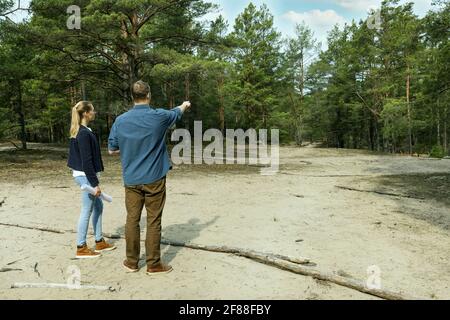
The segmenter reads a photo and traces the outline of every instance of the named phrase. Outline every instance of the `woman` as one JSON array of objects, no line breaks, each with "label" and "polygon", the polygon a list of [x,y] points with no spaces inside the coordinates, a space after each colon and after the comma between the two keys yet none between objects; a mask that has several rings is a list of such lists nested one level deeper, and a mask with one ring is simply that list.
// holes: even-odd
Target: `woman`
[{"label": "woman", "polygon": [[[100,197],[101,193],[98,177],[100,172],[104,170],[99,143],[92,131],[88,126],[91,121],[95,120],[95,111],[92,103],[86,101],[82,101],[73,106],[70,134],[70,149],[68,162],[68,166],[72,169],[74,179],[79,186],[88,185],[95,188],[96,194],[92,195],[86,191],[82,191],[82,203],[81,212],[78,225],[76,258],[80,259],[89,258],[98,258],[103,251],[107,251],[114,250],[116,247],[106,242],[102,235],[102,223],[103,203]],[[96,243],[94,251],[87,247],[86,239],[91,214]]]}]

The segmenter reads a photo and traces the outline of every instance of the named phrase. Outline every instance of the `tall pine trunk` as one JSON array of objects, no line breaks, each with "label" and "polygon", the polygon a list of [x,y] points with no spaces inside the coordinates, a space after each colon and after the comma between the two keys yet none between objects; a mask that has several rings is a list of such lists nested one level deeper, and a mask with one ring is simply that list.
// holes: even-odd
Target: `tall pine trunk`
[{"label": "tall pine trunk", "polygon": [[222,74],[218,79],[217,83],[217,87],[219,99],[219,108],[218,112],[219,118],[219,128],[223,134],[224,132],[225,134],[225,116],[224,97],[223,91],[224,83],[224,78]]},{"label": "tall pine trunk", "polygon": [[407,71],[406,90],[407,109],[408,125],[409,148],[409,150],[410,155],[414,154],[413,153],[412,142],[412,132],[411,115],[410,96],[410,74],[409,67],[408,65]]},{"label": "tall pine trunk", "polygon": [[436,114],[437,113],[437,145],[440,146],[441,146],[441,123],[439,105],[438,106]]},{"label": "tall pine trunk", "polygon": [[[190,95],[191,97],[190,91],[191,93],[191,86],[190,75],[188,72],[185,76],[185,101],[190,101]],[[184,117],[184,123],[185,129],[189,130],[189,119],[186,117]]]},{"label": "tall pine trunk", "polygon": [[17,91],[16,112],[18,114],[19,118],[19,123],[21,130],[20,138],[21,140],[23,150],[27,150],[26,131],[26,127],[24,111],[23,105],[22,92],[22,84],[20,80],[19,79],[16,83],[17,87]]},{"label": "tall pine trunk", "polygon": [[443,131],[444,135],[443,139],[444,139],[443,145],[444,143],[444,150],[447,156],[448,152],[448,146],[447,129],[447,121],[448,117],[447,112],[447,105],[444,109],[444,126]]}]

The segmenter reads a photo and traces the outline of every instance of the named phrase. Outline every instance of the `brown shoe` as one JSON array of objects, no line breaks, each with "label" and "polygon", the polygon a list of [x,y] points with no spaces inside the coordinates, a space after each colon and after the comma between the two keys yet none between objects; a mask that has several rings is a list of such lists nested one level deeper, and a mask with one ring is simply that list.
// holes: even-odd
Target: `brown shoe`
[{"label": "brown shoe", "polygon": [[84,259],[97,258],[101,256],[101,254],[96,252],[95,252],[87,247],[87,245],[82,246],[84,247],[79,247],[77,248],[76,259]]},{"label": "brown shoe", "polygon": [[138,272],[139,270],[138,266],[134,266],[129,263],[128,260],[124,260],[123,263],[123,267],[128,271],[126,272],[133,273]]},{"label": "brown shoe", "polygon": [[117,248],[113,245],[108,243],[103,239],[102,240],[98,242],[96,240],[96,243],[95,252],[99,253],[103,251],[111,251]]},{"label": "brown shoe", "polygon": [[158,275],[170,273],[173,269],[170,265],[166,265],[161,263],[155,267],[148,267],[147,270],[147,275],[153,276],[154,275]]}]

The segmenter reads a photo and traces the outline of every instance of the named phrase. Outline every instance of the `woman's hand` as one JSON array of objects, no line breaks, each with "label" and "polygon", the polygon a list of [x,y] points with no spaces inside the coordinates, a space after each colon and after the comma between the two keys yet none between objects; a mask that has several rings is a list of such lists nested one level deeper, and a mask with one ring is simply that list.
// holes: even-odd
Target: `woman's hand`
[{"label": "woman's hand", "polygon": [[109,150],[109,154],[113,156],[116,155],[120,155],[120,150],[114,150],[116,151]]},{"label": "woman's hand", "polygon": [[96,197],[100,197],[100,196],[102,192],[99,186],[97,186],[94,190],[96,191],[95,196]]}]

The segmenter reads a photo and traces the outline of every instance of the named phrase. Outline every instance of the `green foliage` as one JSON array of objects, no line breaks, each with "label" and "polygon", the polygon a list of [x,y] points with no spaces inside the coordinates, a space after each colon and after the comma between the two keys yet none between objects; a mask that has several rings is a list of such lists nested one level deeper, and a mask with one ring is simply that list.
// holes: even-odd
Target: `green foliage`
[{"label": "green foliage", "polygon": [[381,121],[383,121],[383,136],[385,140],[390,141],[395,145],[406,140],[408,132],[408,124],[406,116],[407,110],[405,101],[398,99],[389,99],[383,107],[383,111],[381,113]]},{"label": "green foliage", "polygon": [[431,149],[430,156],[430,157],[435,158],[442,158],[446,156],[446,154],[442,146],[440,145],[436,145]]},{"label": "green foliage", "polygon": [[246,128],[254,127],[258,128],[267,126],[267,122],[276,103],[276,97],[277,81],[280,63],[280,35],[275,29],[273,25],[273,17],[265,4],[258,9],[251,3],[236,19],[233,33],[231,35],[235,45],[234,58],[235,60],[236,76],[233,80],[235,83],[234,87],[236,91],[234,96],[235,108],[239,120],[237,125]]},{"label": "green foliage", "polygon": [[6,13],[8,9],[9,9],[14,5],[14,1],[12,0],[0,0],[0,14],[2,14]]},{"label": "green foliage", "polygon": [[382,23],[379,29],[370,29],[365,21],[353,21],[341,28],[336,27],[328,33],[327,49],[321,51],[312,31],[304,24],[297,25],[293,38],[283,39],[274,26],[274,18],[265,4],[259,7],[251,4],[231,23],[220,16],[213,21],[206,22],[199,19],[216,7],[204,0],[81,0],[75,2],[81,9],[81,30],[69,30],[66,25],[68,17],[65,10],[74,2],[69,0],[35,0],[31,2],[32,15],[29,22],[13,23],[3,15],[14,7],[13,1],[0,0],[0,139],[19,138],[30,141],[66,142],[71,108],[80,99],[91,100],[99,113],[95,126],[101,140],[105,141],[115,117],[131,107],[130,87],[135,80],[142,79],[151,83],[153,107],[171,108],[189,99],[194,107],[179,125],[192,130],[194,121],[202,120],[205,128],[275,128],[280,129],[282,142],[294,142],[300,146],[305,140],[320,141],[331,147],[361,148],[408,153],[411,141],[412,152],[428,152],[434,145],[433,156],[448,153],[450,113],[449,65],[450,45],[449,37],[450,5],[448,1],[435,1],[435,9],[421,19],[416,16],[410,3],[400,5],[398,1],[383,1],[381,8]]}]

